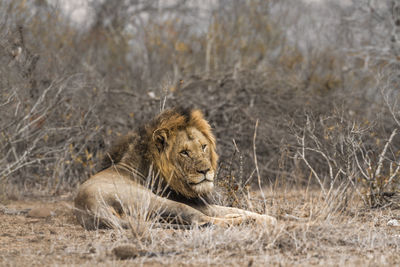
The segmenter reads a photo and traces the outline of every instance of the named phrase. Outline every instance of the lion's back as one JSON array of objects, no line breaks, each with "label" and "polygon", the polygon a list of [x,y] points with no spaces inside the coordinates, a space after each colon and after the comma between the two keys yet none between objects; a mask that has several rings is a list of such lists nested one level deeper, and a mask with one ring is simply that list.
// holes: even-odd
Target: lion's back
[{"label": "lion's back", "polygon": [[129,146],[133,144],[137,141],[138,137],[138,135],[136,132],[132,132],[118,139],[111,147],[106,153],[102,159],[101,164],[100,170],[104,170],[120,162],[123,157],[129,149]]}]

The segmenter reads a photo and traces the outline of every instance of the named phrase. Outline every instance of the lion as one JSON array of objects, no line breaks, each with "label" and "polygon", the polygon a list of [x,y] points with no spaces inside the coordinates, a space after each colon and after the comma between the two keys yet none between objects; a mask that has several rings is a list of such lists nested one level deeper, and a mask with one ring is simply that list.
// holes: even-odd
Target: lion
[{"label": "lion", "polygon": [[156,213],[168,222],[181,225],[198,226],[214,225],[227,227],[251,222],[264,223],[269,226],[276,225],[276,218],[264,214],[260,214],[241,209],[212,204],[210,200],[214,189],[214,178],[217,168],[218,156],[216,152],[216,142],[211,130],[209,123],[205,120],[201,111],[196,109],[173,108],[162,112],[147,124],[122,138],[110,151],[102,162],[102,170],[94,175],[81,185],[75,200],[75,215],[82,226],[88,230],[109,227],[113,228],[119,226],[128,227],[130,222],[132,210],[137,210],[147,201],[147,213],[151,215]]}]

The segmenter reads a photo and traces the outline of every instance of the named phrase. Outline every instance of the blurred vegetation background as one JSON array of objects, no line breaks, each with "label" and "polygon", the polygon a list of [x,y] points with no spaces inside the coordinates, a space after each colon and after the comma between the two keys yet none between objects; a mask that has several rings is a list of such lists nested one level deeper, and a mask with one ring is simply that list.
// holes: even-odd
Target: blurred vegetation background
[{"label": "blurred vegetation background", "polygon": [[328,196],[332,188],[341,188],[359,194],[368,206],[374,207],[394,204],[390,197],[398,193],[400,176],[399,96],[400,30],[400,4],[398,0],[384,1],[357,0],[341,1],[254,0],[166,1],[151,0],[99,1],[2,0],[0,7],[0,200],[21,196],[59,194],[70,192],[97,170],[101,157],[114,139],[150,119],[162,109],[179,105],[201,109],[212,125],[218,141],[218,151],[221,157],[217,183],[233,195],[246,193],[251,186],[258,185],[274,187],[316,185]]}]

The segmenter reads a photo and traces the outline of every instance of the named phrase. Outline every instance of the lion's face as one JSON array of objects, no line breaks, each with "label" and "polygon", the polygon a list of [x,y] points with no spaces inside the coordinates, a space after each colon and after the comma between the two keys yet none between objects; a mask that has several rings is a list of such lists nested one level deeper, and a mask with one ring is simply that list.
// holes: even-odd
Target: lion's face
[{"label": "lion's face", "polygon": [[175,164],[175,174],[179,180],[180,179],[194,192],[201,195],[212,191],[214,183],[214,177],[215,171],[211,163],[211,148],[208,140],[200,131],[193,127],[188,128],[177,132],[175,142],[170,152],[171,159]]},{"label": "lion's face", "polygon": [[[172,136],[167,137],[161,132],[158,139],[163,140],[160,142],[168,147],[164,150],[161,149],[158,160],[158,165],[163,177],[168,183],[171,188],[187,197],[192,198],[208,194],[213,190],[216,161],[215,147],[204,134],[194,127],[189,127],[178,131]],[[161,134],[165,136],[160,138]]]},{"label": "lion's face", "polygon": [[150,161],[160,173],[161,176],[174,191],[188,198],[194,198],[207,195],[213,190],[214,185],[213,181],[217,166],[218,156],[216,153],[216,148],[215,139],[211,131],[211,127],[203,117],[202,113],[197,110],[193,110],[189,113],[173,111],[166,111],[156,118],[156,125],[148,128],[148,133],[151,134],[150,156]]}]

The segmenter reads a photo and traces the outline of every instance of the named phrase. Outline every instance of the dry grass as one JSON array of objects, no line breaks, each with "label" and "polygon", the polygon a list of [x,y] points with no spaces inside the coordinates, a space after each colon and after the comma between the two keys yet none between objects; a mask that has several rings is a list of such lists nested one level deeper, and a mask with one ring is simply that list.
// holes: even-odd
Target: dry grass
[{"label": "dry grass", "polygon": [[[395,7],[380,8],[377,1],[357,1],[358,7],[341,9],[332,2],[326,10],[340,18],[340,23],[323,19],[301,24],[303,14],[311,10],[299,1],[244,1],[239,5],[221,1],[204,21],[212,21],[199,28],[197,9],[182,3],[162,10],[151,1],[139,5],[134,1],[93,1],[94,22],[83,30],[71,25],[56,6],[47,1],[3,0],[0,4],[0,202],[1,229],[0,234],[0,265],[11,266],[35,265],[164,265],[294,265],[399,265],[399,228],[387,226],[389,219],[400,220],[399,208],[400,172],[400,134],[398,38],[392,38],[399,32]],[[218,199],[221,203],[269,213],[279,218],[280,226],[273,230],[245,225],[231,229],[211,228],[180,230],[155,228],[153,222],[134,224],[130,230],[83,231],[64,204],[70,204],[77,185],[96,171],[96,165],[113,139],[147,121],[162,107],[183,105],[202,109],[215,130],[221,160],[217,181],[223,192]],[[33,218],[20,211],[42,205],[55,212],[53,217]],[[269,187],[264,191],[265,201],[249,195],[249,188],[259,184]],[[111,251],[124,244],[130,244],[121,251],[137,257],[119,261]],[[316,39],[298,38],[306,28],[311,30]],[[146,21],[134,20],[142,14],[151,14]],[[45,201],[29,200],[45,196]],[[333,23],[328,30],[325,23]],[[67,193],[66,201],[59,201]]]},{"label": "dry grass", "polygon": [[[140,234],[132,229],[85,231],[76,221],[68,207],[70,201],[16,201],[2,207],[0,214],[3,229],[0,239],[0,265],[5,266],[38,265],[55,265],[64,264],[92,266],[130,265],[134,264],[155,266],[168,265],[187,265],[191,266],[220,265],[242,266],[247,265],[282,265],[286,266],[297,265],[390,265],[394,266],[400,263],[400,242],[399,227],[387,226],[387,222],[392,219],[400,220],[400,211],[385,209],[366,210],[357,198],[350,198],[346,206],[339,211],[332,211],[332,207],[344,202],[337,200],[326,200],[318,190],[287,189],[282,188],[272,191],[266,189],[267,210],[280,219],[277,229],[266,229],[261,226],[244,225],[225,229],[217,227],[195,228],[188,230],[179,230],[150,227]],[[41,206],[55,213],[53,217],[35,218],[25,216],[24,209]],[[123,257],[124,253],[133,257],[122,260],[115,256]],[[254,206],[258,203],[256,199],[252,199]]]}]

